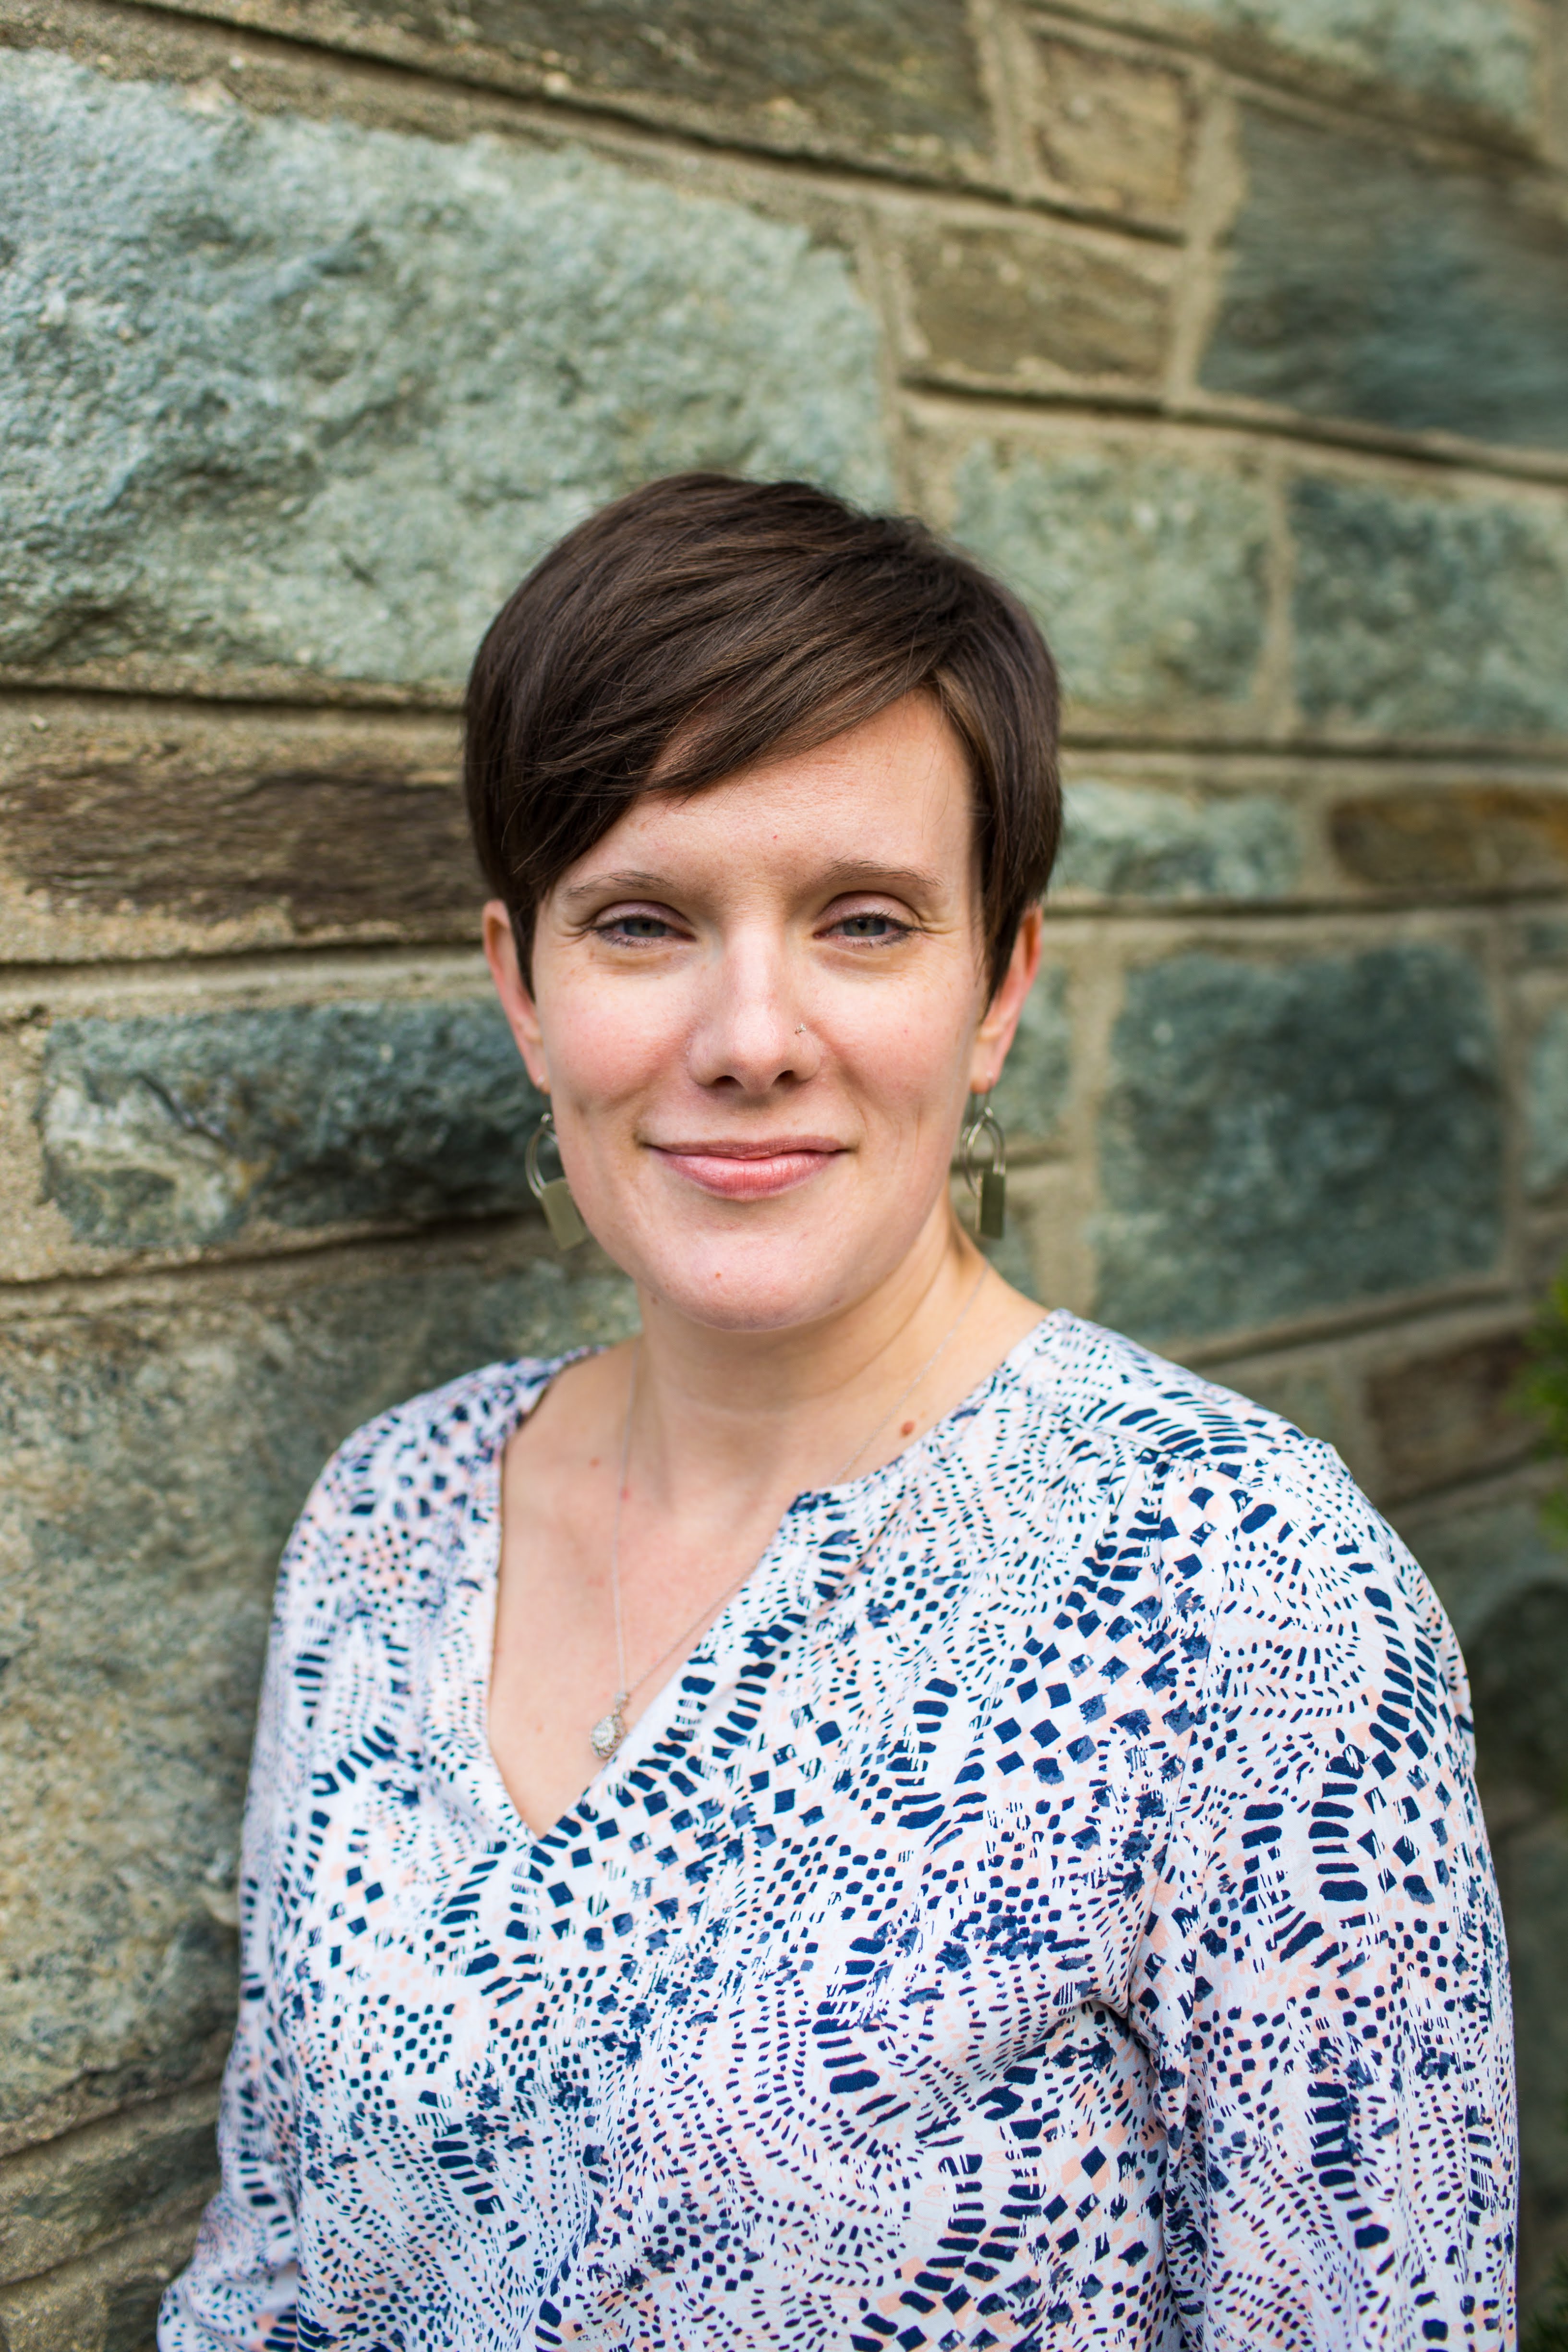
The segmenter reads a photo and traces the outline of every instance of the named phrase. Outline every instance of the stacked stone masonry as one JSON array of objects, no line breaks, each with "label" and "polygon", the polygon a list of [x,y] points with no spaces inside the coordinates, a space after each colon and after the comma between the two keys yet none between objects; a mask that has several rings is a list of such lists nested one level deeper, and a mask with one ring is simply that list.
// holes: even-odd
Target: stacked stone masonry
[{"label": "stacked stone masonry", "polygon": [[384,1402],[487,1358],[618,1334],[631,1306],[614,1269],[559,1264],[518,1180],[534,1101],[485,992],[456,782],[458,696],[476,635],[502,594],[565,525],[636,479],[691,464],[810,478],[925,512],[1016,582],[1058,646],[1068,688],[1070,820],[1041,980],[1002,1088],[1019,1214],[1002,1262],[1025,1286],[1154,1341],[1330,1438],[1416,1548],[1466,1642],[1514,1952],[1523,2095],[1526,2292],[1568,2243],[1568,2034],[1557,1959],[1568,1924],[1568,1556],[1542,1533],[1531,1429],[1511,1400],[1532,1303],[1568,1246],[1568,11],[1552,0],[0,0],[0,404],[8,455],[0,547],[0,2342],[15,2352],[141,2352],[212,2177],[212,2107],[235,1996],[235,1838],[276,1552],[327,1449]]}]

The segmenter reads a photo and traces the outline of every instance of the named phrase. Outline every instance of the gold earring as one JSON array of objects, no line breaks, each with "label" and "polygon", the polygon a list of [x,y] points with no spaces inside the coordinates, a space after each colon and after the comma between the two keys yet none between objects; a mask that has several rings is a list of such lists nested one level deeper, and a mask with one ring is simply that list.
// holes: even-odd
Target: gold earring
[{"label": "gold earring", "polygon": [[542,1207],[554,1242],[563,1251],[573,1248],[588,1237],[588,1230],[574,1200],[564,1174],[548,1181],[542,1177],[538,1164],[539,1145],[547,1139],[559,1145],[555,1134],[552,1110],[546,1108],[528,1142],[525,1157],[525,1176],[530,1192]]},{"label": "gold earring", "polygon": [[[960,1135],[964,1178],[978,1202],[977,1234],[986,1240],[1000,1240],[1006,1230],[1006,1178],[1005,1135],[989,1105],[989,1088],[983,1093],[972,1098],[971,1110]],[[983,1138],[988,1147],[988,1164],[977,1178],[974,1163],[975,1147]]]}]

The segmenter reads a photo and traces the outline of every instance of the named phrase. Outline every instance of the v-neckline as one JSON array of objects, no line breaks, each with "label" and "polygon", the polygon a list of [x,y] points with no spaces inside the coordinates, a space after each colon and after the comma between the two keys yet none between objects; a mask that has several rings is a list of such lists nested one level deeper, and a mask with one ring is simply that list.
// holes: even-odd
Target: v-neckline
[{"label": "v-neckline", "polygon": [[[477,1729],[476,1751],[469,1759],[476,1783],[471,1793],[491,1816],[499,1833],[538,1860],[570,1842],[597,1813],[593,1797],[638,1770],[679,1717],[684,1683],[697,1660],[717,1659],[740,1612],[748,1612],[809,1517],[831,1512],[843,1525],[859,1516],[863,1526],[873,1516],[865,1507],[894,1488],[908,1489],[922,1458],[945,1449],[962,1423],[971,1422],[1018,1360],[1062,1318],[1064,1309],[1048,1309],[997,1363],[919,1437],[883,1465],[839,1485],[798,1491],[745,1578],[672,1669],[617,1747],[568,1806],[544,1830],[537,1830],[523,1817],[504,1780],[490,1738],[489,1713],[503,1537],[503,1479],[507,1446],[567,1368],[605,1349],[583,1347],[547,1362],[535,1378],[519,1381],[495,1432],[463,1530],[464,1570],[453,1581],[462,1592],[461,1626],[444,1621],[438,1646],[465,1637],[468,1675],[478,1675],[477,1706],[462,1709]],[[684,1736],[688,1739],[701,1716],[700,1706]]]}]

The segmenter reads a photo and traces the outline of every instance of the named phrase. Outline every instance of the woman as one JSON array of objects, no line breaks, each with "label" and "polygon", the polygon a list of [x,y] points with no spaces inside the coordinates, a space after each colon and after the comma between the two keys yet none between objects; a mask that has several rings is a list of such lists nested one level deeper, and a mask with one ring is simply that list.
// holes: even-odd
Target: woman
[{"label": "woman", "polygon": [[246,1822],[242,2011],[224,2098],[225,2185],[162,2315],[162,2346],[783,2347],[1500,2346],[1510,2339],[1512,2158],[1506,1968],[1455,1643],[1428,1586],[1330,1453],[1270,1415],[1063,1312],[1045,1314],[991,1272],[949,1207],[948,1171],[967,1100],[995,1085],[1034,973],[1058,815],[1051,660],[1018,604],[913,524],[862,517],[812,489],[693,476],[650,486],[582,525],[535,571],[491,628],[470,685],[468,772],[495,984],[559,1143],[546,1204],[564,1237],[579,1217],[638,1286],[641,1339],[560,1362],[495,1365],[384,1416],[349,1442],[321,1479],[285,1556]]}]

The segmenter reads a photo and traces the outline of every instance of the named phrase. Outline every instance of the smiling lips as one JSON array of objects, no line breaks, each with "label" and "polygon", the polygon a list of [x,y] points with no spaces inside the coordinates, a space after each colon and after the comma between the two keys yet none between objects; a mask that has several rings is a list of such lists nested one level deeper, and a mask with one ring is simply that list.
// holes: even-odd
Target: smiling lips
[{"label": "smiling lips", "polygon": [[706,1141],[652,1147],[665,1162],[706,1192],[721,1198],[742,1201],[764,1199],[789,1191],[821,1172],[845,1148],[832,1138],[788,1136],[741,1142]]}]

